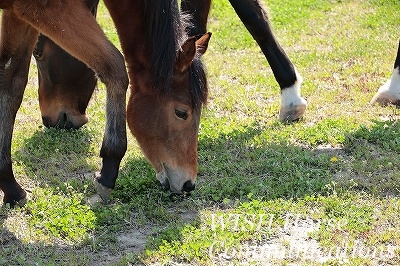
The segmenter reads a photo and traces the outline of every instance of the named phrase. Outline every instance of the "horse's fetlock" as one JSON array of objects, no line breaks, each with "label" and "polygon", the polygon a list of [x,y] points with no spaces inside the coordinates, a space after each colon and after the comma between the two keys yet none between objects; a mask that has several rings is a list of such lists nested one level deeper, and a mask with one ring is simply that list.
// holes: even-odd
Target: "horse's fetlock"
[{"label": "horse's fetlock", "polygon": [[108,142],[109,143],[104,142],[101,148],[100,153],[100,157],[105,158],[116,158],[114,159],[118,161],[122,160],[122,159],[126,152],[127,148],[126,142],[119,142],[118,144],[112,143],[112,144]]}]

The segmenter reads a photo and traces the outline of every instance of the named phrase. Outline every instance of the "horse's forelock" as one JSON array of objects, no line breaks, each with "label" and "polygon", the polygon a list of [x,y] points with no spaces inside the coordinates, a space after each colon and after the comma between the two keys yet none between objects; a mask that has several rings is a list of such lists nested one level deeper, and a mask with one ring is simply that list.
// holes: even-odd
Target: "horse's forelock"
[{"label": "horse's forelock", "polygon": [[190,73],[190,77],[191,93],[193,109],[199,111],[204,104],[206,104],[207,100],[208,92],[208,86],[207,82],[206,75],[203,64],[198,55],[196,57],[191,65],[189,69]]}]

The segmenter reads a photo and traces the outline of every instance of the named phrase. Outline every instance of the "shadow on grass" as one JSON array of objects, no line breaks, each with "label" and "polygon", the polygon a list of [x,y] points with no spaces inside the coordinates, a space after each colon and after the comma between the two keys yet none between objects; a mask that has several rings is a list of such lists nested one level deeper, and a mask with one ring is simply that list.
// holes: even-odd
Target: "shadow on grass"
[{"label": "shadow on grass", "polygon": [[[202,137],[199,147],[200,153],[200,163],[202,171],[199,183],[203,196],[217,201],[226,198],[246,199],[249,194],[264,200],[280,198],[299,198],[309,195],[322,193],[324,188],[331,180],[331,172],[336,170],[330,160],[332,155],[321,153],[317,154],[309,149],[289,144],[290,140],[282,138],[267,140],[266,135],[271,129],[263,128],[254,124],[243,131],[235,130],[226,134],[221,134],[216,138]],[[283,127],[280,123],[277,127]]]},{"label": "shadow on grass", "polygon": [[42,186],[48,185],[56,187],[68,181],[78,181],[82,183],[87,175],[93,176],[93,173],[96,166],[88,162],[88,158],[93,156],[94,153],[98,154],[98,150],[94,150],[91,146],[91,141],[94,135],[86,129],[71,130],[52,129],[36,130],[33,136],[25,140],[23,145],[15,154],[16,161],[21,163],[27,176],[31,177]]},{"label": "shadow on grass", "polygon": [[[81,193],[85,190],[84,183],[89,183],[88,175],[93,176],[93,167],[87,159],[96,151],[92,150],[91,143],[93,136],[87,129],[73,130],[46,129],[37,131],[29,138],[25,139],[20,149],[14,152],[14,170],[16,174],[22,176],[20,183],[28,190],[35,186],[34,191],[29,191],[29,202],[25,207],[10,210],[5,206],[0,206],[0,265],[91,265],[94,254],[79,243],[77,246],[65,244],[62,238],[58,241],[55,235],[44,224],[48,222],[49,216],[41,224],[32,224],[32,220],[38,219],[32,211],[39,211],[44,216],[58,212],[60,217],[71,215],[65,219],[83,219],[79,217],[74,217],[68,206],[64,206],[68,201],[62,203],[55,200],[68,196],[67,190],[72,188]],[[62,236],[64,232],[56,232]],[[37,197],[38,193],[45,194]],[[53,225],[60,221],[56,220]],[[80,203],[75,203],[75,207]],[[55,239],[54,243],[50,242]]]},{"label": "shadow on grass", "polygon": [[[0,246],[0,265],[27,265],[32,264],[47,265],[54,263],[61,265],[108,265],[136,261],[129,254],[142,252],[145,248],[147,238],[157,234],[157,229],[165,228],[165,224],[179,223],[183,221],[189,222],[197,215],[185,209],[179,219],[175,214],[180,211],[173,204],[182,200],[171,197],[169,193],[162,190],[153,170],[143,157],[135,157],[127,158],[125,164],[120,170],[120,176],[117,181],[117,187],[113,194],[113,201],[110,205],[93,208],[82,216],[82,207],[68,197],[74,197],[79,201],[78,193],[85,193],[89,197],[94,191],[86,175],[93,176],[93,167],[86,158],[97,156],[97,147],[92,148],[90,143],[93,136],[86,130],[74,130],[70,131],[50,129],[37,132],[23,143],[15,155],[18,170],[30,178],[23,183],[39,183],[39,187],[30,194],[31,198],[27,206],[19,210],[12,210],[9,216],[5,215],[0,221],[1,235],[4,239]],[[83,241],[68,243],[69,229],[75,221],[85,220],[91,212],[96,216],[95,227],[88,239]],[[6,227],[15,222],[16,231],[26,227],[30,233],[17,232],[13,233]],[[30,219],[34,213],[40,213],[39,218]],[[89,185],[91,190],[86,192],[83,185]],[[19,215],[21,219],[14,220]],[[38,223],[32,224],[33,219]],[[71,202],[74,206],[67,205]]]},{"label": "shadow on grass", "polygon": [[[20,219],[13,217],[7,220],[8,216],[14,216],[15,213],[20,212],[20,210],[10,210],[4,207],[0,207],[0,265],[8,266],[9,265],[91,265],[93,254],[84,248],[79,249],[60,244],[56,244],[48,245],[41,241],[31,242],[27,239],[26,241],[21,240],[23,237],[27,238],[30,233],[28,228],[18,228],[22,219]],[[17,228],[20,230],[17,234],[8,230],[7,226]],[[15,225],[9,224],[15,222]]]},{"label": "shadow on grass", "polygon": [[372,121],[373,125],[369,127],[362,126],[357,130],[348,134],[343,148],[346,152],[344,158],[343,168],[334,175],[334,180],[340,185],[346,187],[350,186],[354,189],[366,192],[374,196],[386,198],[389,197],[400,197],[400,123],[397,121]]}]

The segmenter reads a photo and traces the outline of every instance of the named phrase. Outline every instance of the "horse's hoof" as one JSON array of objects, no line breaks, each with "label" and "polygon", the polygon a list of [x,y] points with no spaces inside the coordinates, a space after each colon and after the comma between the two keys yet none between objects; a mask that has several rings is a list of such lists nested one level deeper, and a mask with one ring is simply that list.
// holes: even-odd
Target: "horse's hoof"
[{"label": "horse's hoof", "polygon": [[96,194],[90,197],[86,200],[87,204],[92,207],[96,207],[102,205],[106,204],[105,203],[102,198],[99,194]]},{"label": "horse's hoof", "polygon": [[17,201],[15,206],[17,206],[22,207],[26,205],[28,201],[28,197],[26,195],[24,198],[18,201]]},{"label": "horse's hoof", "polygon": [[21,199],[17,200],[10,200],[6,198],[3,199],[4,203],[5,204],[9,204],[11,208],[17,207],[23,207],[28,201],[28,197],[25,191]]},{"label": "horse's hoof", "polygon": [[307,104],[305,100],[303,98],[304,102],[300,103],[301,104],[292,105],[284,107],[281,107],[279,115],[279,120],[282,122],[286,122],[284,123],[296,121],[300,119],[303,115],[304,114],[307,107]]},{"label": "horse's hoof", "polygon": [[392,104],[398,106],[400,106],[400,95],[395,95],[388,92],[380,92],[378,91],[374,96],[370,102],[371,105],[378,104],[382,106],[386,106]]},{"label": "horse's hoof", "polygon": [[107,204],[111,201],[110,200],[112,189],[104,186],[98,182],[96,176],[93,180],[93,183],[96,190],[97,194],[96,194],[90,198],[88,200],[89,205],[93,206],[99,203]]}]

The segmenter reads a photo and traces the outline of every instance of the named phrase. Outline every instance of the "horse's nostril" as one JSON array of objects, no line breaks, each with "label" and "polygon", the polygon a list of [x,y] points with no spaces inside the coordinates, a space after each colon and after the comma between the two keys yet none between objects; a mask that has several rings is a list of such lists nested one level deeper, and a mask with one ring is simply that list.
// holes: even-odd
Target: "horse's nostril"
[{"label": "horse's nostril", "polygon": [[59,126],[60,128],[67,129],[77,128],[69,119],[67,114],[65,113],[63,113],[61,120],[60,118]]},{"label": "horse's nostril", "polygon": [[183,187],[183,191],[186,192],[190,192],[194,190],[195,188],[195,183],[190,182],[192,181],[188,181],[184,183]]},{"label": "horse's nostril", "polygon": [[42,122],[45,127],[49,128],[50,126],[49,121],[48,123],[48,118],[44,116],[42,116]]},{"label": "horse's nostril", "polygon": [[70,121],[68,116],[67,113],[62,113],[60,116],[58,121],[56,127],[63,129],[67,129],[78,128]]}]

